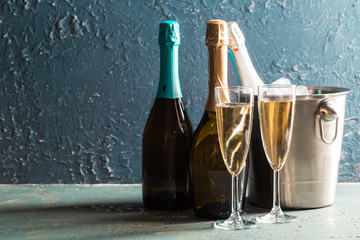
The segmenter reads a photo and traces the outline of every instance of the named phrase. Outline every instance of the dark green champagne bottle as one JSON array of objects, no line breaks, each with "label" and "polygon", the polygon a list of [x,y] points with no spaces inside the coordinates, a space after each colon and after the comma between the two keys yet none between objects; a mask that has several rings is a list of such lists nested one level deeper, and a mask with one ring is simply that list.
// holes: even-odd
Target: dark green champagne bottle
[{"label": "dark green champagne bottle", "polygon": [[182,99],[182,94],[180,86],[178,66],[178,56],[180,41],[179,24],[174,21],[165,21],[160,24],[159,38],[158,42],[160,46],[160,78],[156,98],[153,105],[143,133],[142,152],[143,201],[145,208],[162,210],[185,209],[190,208],[191,204],[189,180],[189,155],[193,130]]},{"label": "dark green champagne bottle", "polygon": [[207,23],[206,38],[206,44],[208,47],[208,66],[209,68],[208,95],[203,116],[194,134],[190,156],[191,182],[193,201],[193,209],[196,216],[202,218],[216,219],[221,218],[228,218],[231,210],[231,176],[227,170],[222,157],[219,144],[218,137],[216,120],[214,88],[218,86],[228,86],[228,80],[227,76],[228,66],[228,46],[229,42],[228,27],[226,22],[222,20],[211,20]]}]

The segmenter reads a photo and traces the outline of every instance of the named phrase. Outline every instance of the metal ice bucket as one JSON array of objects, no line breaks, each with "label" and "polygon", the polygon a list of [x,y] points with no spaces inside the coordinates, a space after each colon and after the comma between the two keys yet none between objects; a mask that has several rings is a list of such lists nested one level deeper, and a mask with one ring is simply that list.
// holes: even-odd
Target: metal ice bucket
[{"label": "metal ice bucket", "polygon": [[[287,161],[280,173],[281,189],[281,206],[285,208],[291,208],[300,209],[324,207],[330,205],[334,202],[335,196],[336,186],[338,178],[338,168],[340,159],[344,121],[346,96],[350,89],[331,87],[307,86],[311,95],[297,96],[296,101],[294,125],[291,146]],[[249,154],[248,197],[251,203],[264,207],[272,207],[272,184],[273,172],[266,159],[262,144],[258,117],[257,106],[255,105],[252,139]]]}]

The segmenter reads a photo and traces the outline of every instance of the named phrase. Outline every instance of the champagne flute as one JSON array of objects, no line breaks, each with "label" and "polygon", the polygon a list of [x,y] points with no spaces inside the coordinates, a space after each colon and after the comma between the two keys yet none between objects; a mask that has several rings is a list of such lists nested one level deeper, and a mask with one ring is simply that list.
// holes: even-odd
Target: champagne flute
[{"label": "champagne flute", "polygon": [[219,142],[223,159],[228,171],[232,176],[232,211],[230,217],[226,220],[221,220],[214,223],[215,228],[227,230],[235,230],[252,228],[256,226],[256,223],[242,218],[240,209],[242,198],[239,192],[239,182],[238,177],[245,165],[249,147],[251,134],[253,114],[253,103],[254,99],[253,90],[251,87],[246,87],[239,86],[235,87],[216,87],[215,90],[216,116]]},{"label": "champagne flute", "polygon": [[286,162],[290,147],[291,142],[294,118],[294,112],[296,95],[295,93],[296,85],[264,85],[259,87],[258,104],[261,135],[265,153],[268,161],[274,172],[273,185],[273,206],[271,212],[257,218],[257,222],[272,223],[287,223],[296,221],[296,217],[284,214],[280,206],[280,185],[279,172]]}]

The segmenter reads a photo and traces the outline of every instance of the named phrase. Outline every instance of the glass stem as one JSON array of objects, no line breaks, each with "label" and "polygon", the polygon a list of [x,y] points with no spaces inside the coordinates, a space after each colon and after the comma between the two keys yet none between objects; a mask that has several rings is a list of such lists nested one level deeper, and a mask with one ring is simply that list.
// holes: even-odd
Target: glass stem
[{"label": "glass stem", "polygon": [[240,212],[241,214],[246,211],[245,210],[246,195],[248,176],[248,168],[249,164],[248,163],[248,158],[246,161],[246,165],[245,165],[243,170],[242,171],[238,176],[240,183],[239,182],[240,186],[239,186],[240,188]]},{"label": "glass stem", "polygon": [[273,184],[273,207],[272,211],[281,212],[280,201],[280,184],[279,171],[274,171]]},{"label": "glass stem", "polygon": [[231,213],[232,217],[236,217],[236,219],[239,215],[240,206],[239,199],[239,180],[238,176],[232,176],[232,211]]}]

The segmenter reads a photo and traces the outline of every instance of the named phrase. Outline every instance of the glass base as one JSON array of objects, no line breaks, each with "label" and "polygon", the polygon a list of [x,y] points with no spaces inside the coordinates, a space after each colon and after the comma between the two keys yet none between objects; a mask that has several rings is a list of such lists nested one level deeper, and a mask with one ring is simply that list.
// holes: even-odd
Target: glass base
[{"label": "glass base", "polygon": [[214,227],[218,229],[227,230],[239,230],[248,229],[256,227],[256,222],[251,220],[242,219],[241,217],[236,217],[230,216],[229,218],[225,220],[221,220],[214,223]]},{"label": "glass base", "polygon": [[297,220],[296,216],[293,216],[285,214],[281,209],[271,209],[273,210],[269,213],[265,215],[257,217],[256,220],[257,222],[264,223],[280,223],[278,224],[285,223],[289,223],[293,222]]}]

